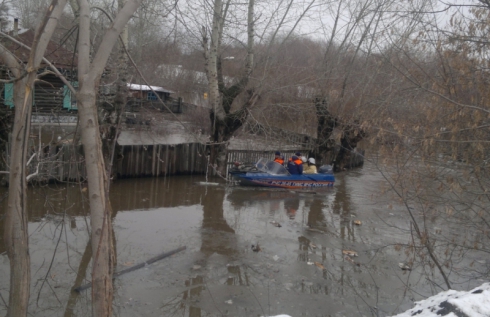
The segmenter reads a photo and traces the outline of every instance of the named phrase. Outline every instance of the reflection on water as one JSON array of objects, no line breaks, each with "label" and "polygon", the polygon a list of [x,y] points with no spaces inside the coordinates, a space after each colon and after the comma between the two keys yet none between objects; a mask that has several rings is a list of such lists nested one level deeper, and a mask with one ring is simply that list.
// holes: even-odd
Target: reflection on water
[{"label": "reflection on water", "polygon": [[201,309],[192,305],[192,301],[198,300],[201,293],[204,289],[203,283],[204,279],[201,275],[196,277],[185,281],[185,286],[189,288],[189,290],[183,293],[182,301],[180,304],[181,309],[185,314],[186,306],[186,302],[191,304],[187,304],[189,312],[189,317],[201,317]]},{"label": "reflection on water", "polygon": [[79,295],[80,295],[75,289],[81,286],[84,281],[86,280],[87,270],[92,258],[92,252],[91,241],[89,238],[87,241],[86,247],[80,261],[79,266],[77,272],[76,278],[70,290],[70,295],[65,308],[64,317],[68,317],[75,316],[74,311]]},{"label": "reflection on water", "polygon": [[205,193],[202,197],[203,213],[203,217],[201,233],[201,251],[208,256],[215,253],[224,255],[233,256],[237,251],[235,231],[227,222],[224,217],[223,202],[225,196],[225,192],[223,188],[218,188],[216,189]]},{"label": "reflection on water", "polygon": [[[187,250],[116,279],[114,306],[118,316],[252,316],[285,313],[295,316],[351,315],[370,311],[370,306],[377,306],[382,316],[409,308],[413,294],[406,292],[406,284],[419,285],[417,291],[423,294],[427,289],[417,271],[405,276],[397,268],[397,264],[406,257],[403,253],[383,246],[407,239],[407,235],[394,227],[404,227],[404,219],[394,217],[384,221],[377,221],[377,216],[386,206],[370,201],[371,190],[376,189],[377,175],[368,170],[338,174],[336,186],[323,191],[309,192],[227,186],[224,182],[218,186],[202,186],[203,177],[176,177],[120,180],[111,185],[111,200],[118,261],[116,272],[166,251],[185,245]],[[92,252],[88,239],[87,192],[84,186],[60,184],[29,188],[29,224],[32,264],[33,295],[40,291],[39,307],[33,304],[30,310],[34,316],[90,316],[90,291],[79,295],[69,290],[89,281]],[[6,299],[8,287],[8,262],[0,239],[0,294]],[[40,290],[38,280],[47,276],[51,287]],[[342,250],[355,250],[359,255],[350,262]],[[57,246],[61,223],[67,228]],[[260,243],[261,252],[253,252],[249,246]],[[363,220],[363,226],[354,226],[352,221],[359,218]],[[47,274],[55,249],[56,253],[51,271]],[[3,240],[3,223],[0,217],[0,235]],[[6,201],[2,201],[0,206],[4,211]],[[0,305],[0,316],[6,310]],[[53,292],[63,305],[58,304]]]}]

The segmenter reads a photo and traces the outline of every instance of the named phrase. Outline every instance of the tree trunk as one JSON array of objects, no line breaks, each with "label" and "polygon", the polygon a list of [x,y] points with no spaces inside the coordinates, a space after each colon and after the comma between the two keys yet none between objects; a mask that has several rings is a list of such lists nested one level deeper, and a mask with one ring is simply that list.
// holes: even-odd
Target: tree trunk
[{"label": "tree trunk", "polygon": [[221,44],[224,25],[229,7],[229,2],[224,6],[222,0],[214,0],[212,28],[210,36],[211,40],[209,44],[206,29],[203,29],[203,48],[204,52],[206,73],[208,81],[211,123],[211,139],[213,143],[211,149],[211,161],[215,166],[217,172],[222,175],[226,174],[227,153],[228,142],[238,128],[242,126],[248,114],[247,108],[253,105],[257,100],[258,96],[253,89],[249,91],[249,97],[247,101],[238,108],[240,109],[232,113],[231,106],[237,96],[245,90],[251,75],[253,69],[254,55],[254,8],[255,0],[249,0],[248,4],[247,25],[247,55],[244,75],[241,78],[238,83],[226,89],[223,79],[221,65]]},{"label": "tree trunk", "polygon": [[108,196],[108,181],[102,151],[102,143],[99,131],[98,118],[97,111],[95,105],[95,86],[85,82],[80,85],[80,90],[77,96],[77,101],[79,105],[79,122],[81,129],[81,138],[84,149],[84,153],[87,172],[87,177],[89,192],[89,200],[91,215],[91,225],[93,258],[92,271],[92,292],[93,310],[94,316],[112,316],[112,310],[113,288],[112,284],[113,262],[112,232],[111,215],[111,208]]},{"label": "tree trunk", "polygon": [[92,270],[92,308],[93,316],[112,316],[113,289],[112,278],[115,259],[113,245],[111,216],[112,210],[109,199],[109,183],[102,147],[103,146],[98,122],[98,114],[96,104],[96,94],[100,78],[113,48],[129,19],[139,6],[143,0],[128,0],[105,33],[100,45],[93,59],[90,58],[91,47],[90,36],[90,6],[87,0],[78,0],[80,10],[79,37],[78,77],[79,81],[79,91],[77,95],[77,102],[79,102],[79,120],[86,165],[89,194],[89,200],[91,215],[91,234],[93,255]]},{"label": "tree trunk", "polygon": [[[213,142],[211,149],[211,162],[215,163],[216,172],[224,176],[226,173],[226,166],[228,154],[228,142],[234,134],[243,124],[245,122],[248,115],[248,108],[254,104],[259,97],[252,92],[254,91],[249,91],[249,97],[247,102],[243,105],[241,109],[232,113],[227,113],[222,120],[211,110],[210,115],[213,128],[211,138]],[[227,96],[226,91],[224,96]],[[227,98],[223,98],[225,101]]]},{"label": "tree trunk", "polygon": [[[10,290],[8,311],[6,316],[26,316],[27,312],[30,290],[30,280],[31,276],[28,237],[27,195],[26,164],[30,126],[32,95],[25,92],[28,90],[27,83],[27,78],[15,82],[14,89],[15,114],[14,127],[12,132],[10,166],[8,208],[6,215],[4,239],[10,263]],[[28,106],[24,108],[24,100]]]},{"label": "tree trunk", "polygon": [[34,83],[37,78],[37,70],[41,62],[58,20],[66,4],[66,0],[53,0],[42,20],[36,29],[28,61],[25,68],[28,73],[26,77],[21,78],[21,72],[24,68],[8,50],[1,46],[0,54],[4,62],[18,80],[14,85],[14,95],[15,115],[12,136],[10,164],[8,205],[6,215],[4,239],[10,263],[10,284],[9,305],[6,316],[18,317],[27,316],[30,288],[30,280],[31,276],[30,267],[27,204],[27,157],[28,153]]},{"label": "tree trunk", "polygon": [[349,168],[356,167],[351,164],[354,155],[358,155],[353,152],[356,148],[358,143],[366,136],[366,132],[357,125],[357,122],[354,122],[355,126],[351,125],[345,125],[343,128],[343,132],[341,140],[341,144],[340,149],[336,156],[334,163],[334,171],[341,171]]},{"label": "tree trunk", "polygon": [[316,98],[315,103],[316,115],[318,120],[317,127],[317,139],[315,148],[313,154],[316,159],[318,165],[327,164],[331,164],[334,160],[335,141],[331,139],[331,135],[338,124],[338,120],[330,113],[328,109],[328,105],[327,101],[323,98]]},{"label": "tree trunk", "polygon": [[222,176],[226,176],[226,166],[228,154],[227,148],[228,146],[228,142],[233,134],[233,132],[241,126],[241,122],[239,120],[236,124],[236,126],[229,126],[227,122],[228,117],[225,117],[225,120],[219,120],[214,117],[214,113],[211,111],[211,120],[215,121],[214,128],[214,132],[212,137],[213,143],[211,147],[211,155],[210,159],[215,165],[214,167],[216,172]]},{"label": "tree trunk", "polygon": [[[315,101],[316,115],[318,120],[317,127],[317,139],[314,154],[319,165],[324,164],[332,164],[335,171],[339,171],[353,167],[351,163],[353,152],[359,142],[366,136],[366,132],[360,128],[358,122],[354,120],[354,125],[348,124],[343,124],[340,119],[332,115],[328,109],[328,104],[325,98],[317,98]],[[335,128],[342,130],[340,149],[336,153],[336,141],[330,138]],[[361,157],[361,162],[363,161]]]}]

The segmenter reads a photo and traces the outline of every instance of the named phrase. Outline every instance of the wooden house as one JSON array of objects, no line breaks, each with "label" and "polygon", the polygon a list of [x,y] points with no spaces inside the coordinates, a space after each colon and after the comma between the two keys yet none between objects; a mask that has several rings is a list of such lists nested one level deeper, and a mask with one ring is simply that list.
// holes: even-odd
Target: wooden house
[{"label": "wooden house", "polygon": [[[181,98],[173,98],[170,96],[173,92],[162,87],[156,86],[152,86],[128,83],[128,99],[126,111],[131,112],[139,112],[143,108],[148,108],[157,109],[161,111],[170,111],[174,113],[182,113],[182,102]],[[158,100],[158,96],[164,102],[165,106]]]},{"label": "wooden house", "polygon": [[[43,76],[40,80],[35,83],[33,99],[33,121],[49,121],[53,120],[53,115],[56,114],[56,121],[60,120],[59,116],[70,116],[77,108],[76,100],[69,90],[57,76],[52,73]],[[49,60],[62,74],[76,86],[76,67],[77,59],[75,54],[57,43],[50,41],[46,49],[45,58]],[[21,63],[27,64],[30,52],[29,50],[5,38],[0,38],[1,43],[10,51],[12,52]],[[14,105],[13,100],[13,83],[6,83],[1,85],[0,103],[4,106],[12,109]],[[22,32],[14,31],[9,33],[18,41],[28,46],[32,45],[34,37],[34,31],[30,30]],[[0,75],[2,79],[13,79],[12,75],[0,57]],[[42,73],[51,69],[43,62],[37,73]],[[39,114],[42,118],[37,117]]]}]

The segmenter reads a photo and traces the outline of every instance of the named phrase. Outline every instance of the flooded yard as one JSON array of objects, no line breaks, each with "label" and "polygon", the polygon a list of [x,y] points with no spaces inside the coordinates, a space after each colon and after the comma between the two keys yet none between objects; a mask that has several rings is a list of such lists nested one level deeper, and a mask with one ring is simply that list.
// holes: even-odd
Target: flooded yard
[{"label": "flooded yard", "polygon": [[[398,264],[407,260],[407,254],[395,245],[409,241],[409,222],[390,196],[380,194],[382,179],[373,167],[368,165],[361,169],[338,174],[334,188],[315,192],[292,191],[233,186],[220,179],[210,180],[220,185],[202,185],[205,176],[190,176],[119,180],[111,185],[111,197],[118,272],[165,252],[184,246],[184,251],[119,277],[115,281],[114,316],[258,316],[288,314],[292,316],[386,316],[412,308],[413,302],[438,292],[420,268],[414,267],[412,271],[402,270]],[[30,217],[29,221],[32,277],[32,287],[29,311],[34,316],[90,316],[91,289],[77,293],[70,290],[90,281],[92,251],[90,247],[88,207],[85,188],[78,185],[54,185],[31,188],[29,192]],[[4,245],[0,239],[0,293],[4,300],[8,298],[9,264]],[[5,314],[5,304],[0,299],[0,316]],[[3,220],[0,229],[3,234]]]}]

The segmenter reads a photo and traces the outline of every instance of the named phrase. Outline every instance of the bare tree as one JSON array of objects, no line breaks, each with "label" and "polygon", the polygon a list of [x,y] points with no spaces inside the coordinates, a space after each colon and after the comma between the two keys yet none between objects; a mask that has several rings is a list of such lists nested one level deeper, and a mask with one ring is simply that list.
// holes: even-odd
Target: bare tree
[{"label": "bare tree", "polygon": [[[141,1],[129,1],[119,13],[110,29],[105,33],[104,38],[92,62],[90,58],[91,51],[89,6],[87,1],[81,0],[78,3],[80,8],[78,69],[80,88],[77,94],[79,105],[81,128],[86,160],[90,197],[92,236],[92,247],[95,251],[92,276],[94,288],[93,299],[93,310],[95,316],[110,316],[112,312],[112,280],[113,258],[110,215],[111,208],[108,199],[108,179],[102,154],[102,149],[95,100],[97,86],[112,48],[117,41],[122,30]],[[10,176],[9,205],[6,222],[5,239],[11,264],[11,288],[9,306],[9,316],[26,316],[29,295],[30,277],[26,205],[26,170],[27,142],[29,135],[30,120],[33,85],[38,75],[36,71],[59,18],[66,4],[64,0],[54,0],[37,30],[35,40],[31,49],[31,56],[25,69],[16,61],[14,56],[4,47],[0,47],[2,56],[15,76],[15,104],[16,116],[14,125],[11,155]],[[73,92],[73,87],[58,73]]]},{"label": "bare tree", "polygon": [[[380,37],[380,31],[387,19],[383,13],[395,5],[396,1],[369,1],[353,3],[348,1],[338,1],[331,8],[334,22],[329,31],[323,65],[319,74],[318,88],[319,94],[315,103],[315,107],[318,120],[317,141],[315,156],[327,163],[333,163],[335,170],[341,170],[350,165],[351,154],[358,144],[367,134],[366,123],[369,119],[363,115],[365,106],[381,95],[373,95],[373,90],[379,77],[379,68],[373,60],[373,52],[379,49],[377,42]],[[340,140],[336,142],[332,136],[336,129],[340,134]],[[349,17],[346,21],[341,17],[345,16]],[[381,94],[385,92],[378,90]]]},{"label": "bare tree", "polygon": [[96,93],[99,81],[112,50],[125,26],[143,0],[129,0],[119,12],[111,26],[106,32],[100,45],[93,59],[90,58],[91,49],[90,34],[90,8],[87,0],[79,0],[78,3],[80,8],[78,72],[79,88],[77,95],[77,102],[79,102],[79,118],[82,131],[81,138],[84,148],[90,201],[92,237],[92,248],[94,256],[92,275],[93,286],[92,290],[93,312],[95,316],[112,316],[112,300],[113,296],[112,277],[114,262],[114,257],[112,243],[111,207],[108,194],[108,186],[109,182],[102,151],[102,143],[99,131],[98,116],[96,105]]},{"label": "bare tree", "polygon": [[216,163],[219,172],[224,174],[226,166],[227,156],[227,142],[233,134],[242,124],[247,115],[247,108],[253,105],[259,96],[252,89],[248,91],[248,97],[245,102],[234,111],[232,109],[232,104],[236,97],[245,90],[252,73],[254,53],[253,47],[254,43],[254,0],[248,1],[247,28],[247,55],[244,73],[238,81],[230,87],[226,87],[224,82],[221,65],[222,61],[221,50],[223,31],[226,19],[231,0],[224,3],[220,0],[216,0],[213,4],[213,11],[212,26],[209,39],[208,32],[203,26],[202,32],[203,40],[203,45],[209,89],[209,101],[211,109],[211,117],[212,131],[211,135],[213,143],[212,152],[212,161]]},{"label": "bare tree", "polygon": [[[397,200],[405,205],[412,237],[405,250],[412,263],[422,266],[429,281],[438,288],[452,288],[463,280],[469,282],[475,279],[488,278],[488,267],[480,266],[475,259],[488,257],[488,246],[489,215],[486,206],[489,200],[487,193],[488,183],[488,119],[489,109],[486,88],[489,78],[487,71],[488,41],[486,37],[489,13],[486,1],[476,3],[466,12],[460,11],[461,6],[455,6],[448,26],[439,24],[431,7],[412,9],[396,12],[402,15],[416,11],[417,26],[408,28],[404,38],[390,38],[391,47],[383,49],[384,64],[391,67],[391,76],[397,76],[398,90],[403,99],[380,112],[379,118],[371,121],[379,130],[372,142],[380,145],[378,153],[384,158],[378,165],[393,191]],[[452,5],[448,4],[438,9],[444,12],[451,9]]]},{"label": "bare tree", "polygon": [[66,0],[53,0],[40,24],[37,28],[28,63],[25,67],[16,60],[15,56],[4,47],[0,45],[0,54],[15,77],[14,94],[15,116],[12,134],[10,165],[8,208],[6,215],[4,240],[7,247],[7,251],[10,261],[11,274],[8,316],[26,316],[29,298],[30,286],[30,263],[28,237],[26,194],[27,184],[27,175],[26,170],[31,114],[32,94],[34,87],[34,83],[38,77],[37,69],[40,64],[49,41],[53,33],[59,18],[66,4]]}]

